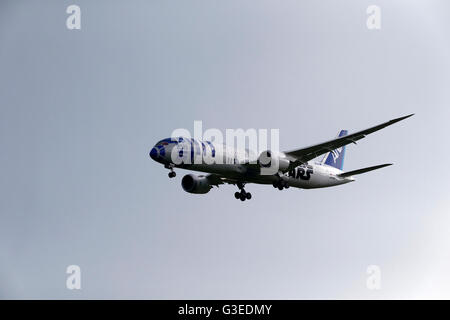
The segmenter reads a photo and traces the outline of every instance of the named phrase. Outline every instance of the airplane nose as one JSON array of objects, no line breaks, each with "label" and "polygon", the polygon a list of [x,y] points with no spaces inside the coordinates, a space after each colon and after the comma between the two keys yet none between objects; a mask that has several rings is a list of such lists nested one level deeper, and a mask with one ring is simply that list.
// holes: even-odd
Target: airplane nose
[{"label": "airplane nose", "polygon": [[153,160],[157,160],[158,154],[158,152],[156,148],[152,148],[149,154],[150,156]]}]

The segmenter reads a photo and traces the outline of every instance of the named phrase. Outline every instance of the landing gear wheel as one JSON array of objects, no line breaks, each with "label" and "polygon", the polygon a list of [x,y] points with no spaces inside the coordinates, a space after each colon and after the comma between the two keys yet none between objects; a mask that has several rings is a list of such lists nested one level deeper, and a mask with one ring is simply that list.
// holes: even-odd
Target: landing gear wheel
[{"label": "landing gear wheel", "polygon": [[170,171],[172,172],[169,172],[168,176],[170,177],[168,178],[173,178],[177,175],[176,174],[174,171]]},{"label": "landing gear wheel", "polygon": [[283,186],[282,185],[278,185],[278,188],[280,191],[283,190]]},{"label": "landing gear wheel", "polygon": [[274,184],[272,184],[274,188],[277,188],[278,186],[278,182],[276,181],[274,182],[272,183]]},{"label": "landing gear wheel", "polygon": [[235,198],[238,199],[242,200],[240,201],[250,200],[252,197],[251,193],[246,192],[244,188],[244,186],[245,184],[241,182],[238,182],[237,185],[240,190],[240,192],[236,192],[235,194]]}]

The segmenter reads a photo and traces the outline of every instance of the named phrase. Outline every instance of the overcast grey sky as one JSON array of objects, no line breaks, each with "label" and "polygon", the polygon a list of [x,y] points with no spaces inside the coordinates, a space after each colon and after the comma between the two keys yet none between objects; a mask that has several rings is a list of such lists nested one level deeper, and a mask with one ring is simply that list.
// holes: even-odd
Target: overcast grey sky
[{"label": "overcast grey sky", "polygon": [[[450,43],[450,3],[444,0],[305,1],[15,1],[0,2],[0,108],[1,112],[0,247],[0,298],[166,298],[190,299],[243,298],[247,299],[352,298],[450,298],[449,169]],[[410,113],[416,116],[376,133],[346,149],[345,171],[392,161],[396,165],[357,177],[357,182],[335,188],[312,190],[289,189],[281,192],[269,186],[248,185],[254,199],[243,203],[234,199],[235,186],[223,186],[203,196],[184,193],[179,182],[186,171],[179,170],[176,179],[168,179],[166,170],[148,157],[149,148],[177,128],[193,129],[193,120],[202,120],[204,128],[279,128],[281,150],[305,146],[334,137],[339,129],[358,130]],[[66,290],[66,266],[78,264],[82,271],[82,290]],[[366,266],[374,264],[381,267],[381,290],[373,291],[366,289]],[[73,3],[81,7],[81,30],[66,29],[66,8]],[[381,30],[366,29],[366,8],[374,3],[381,8]]]}]

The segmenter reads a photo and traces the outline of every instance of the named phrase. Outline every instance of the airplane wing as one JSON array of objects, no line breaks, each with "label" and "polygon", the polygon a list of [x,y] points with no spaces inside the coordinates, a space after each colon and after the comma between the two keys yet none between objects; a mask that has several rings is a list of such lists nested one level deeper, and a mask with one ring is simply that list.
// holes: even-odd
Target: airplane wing
[{"label": "airplane wing", "polygon": [[205,176],[210,184],[210,185],[217,186],[217,188],[220,184],[224,184],[226,183],[230,184],[234,184],[238,181],[231,179],[215,174],[209,174]]},{"label": "airplane wing", "polygon": [[370,128],[345,136],[331,140],[305,148],[293,150],[286,152],[284,152],[290,161],[291,160],[293,163],[292,167],[306,162],[328,152],[346,145],[351,143],[355,143],[369,134],[382,129],[395,123],[410,117],[415,114],[411,114],[406,116],[400,117],[386,122]]}]

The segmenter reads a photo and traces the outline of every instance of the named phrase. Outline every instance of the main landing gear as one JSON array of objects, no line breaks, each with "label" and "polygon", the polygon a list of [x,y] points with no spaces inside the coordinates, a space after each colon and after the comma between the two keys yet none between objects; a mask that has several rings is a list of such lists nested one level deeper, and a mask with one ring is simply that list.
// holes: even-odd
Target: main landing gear
[{"label": "main landing gear", "polygon": [[283,180],[280,179],[280,180],[273,182],[273,186],[274,188],[278,188],[279,190],[283,190],[284,188],[287,189],[289,188],[289,185],[287,181]]},{"label": "main landing gear", "polygon": [[244,190],[244,184],[242,183],[237,183],[237,185],[240,190],[240,192],[235,192],[235,197],[236,199],[240,199],[241,201],[250,200],[252,197],[251,193]]},{"label": "main landing gear", "polygon": [[176,172],[172,169],[174,168],[173,165],[167,165],[164,167],[170,170],[169,174],[168,172],[168,177],[170,178],[174,178],[176,176]]}]

